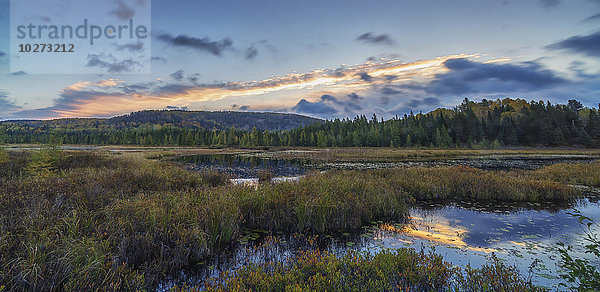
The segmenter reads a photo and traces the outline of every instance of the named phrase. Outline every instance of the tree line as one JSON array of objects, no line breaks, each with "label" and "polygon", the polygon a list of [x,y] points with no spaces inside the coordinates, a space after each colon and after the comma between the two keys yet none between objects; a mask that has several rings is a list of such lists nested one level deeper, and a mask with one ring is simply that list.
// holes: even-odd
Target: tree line
[{"label": "tree line", "polygon": [[289,130],[241,130],[232,127],[227,129],[186,127],[155,121],[126,128],[101,126],[70,126],[66,123],[51,127],[43,123],[28,123],[6,122],[0,124],[0,143],[46,143],[112,145],[177,146],[230,146],[239,147],[272,146],[341,147],[432,147],[441,148],[458,147],[491,148],[502,146],[543,146],[554,147],[578,145],[588,147],[600,147],[600,113],[598,109],[584,107],[577,100],[571,100],[565,105],[546,102],[507,98],[502,100],[484,100],[477,102],[466,99],[454,109],[440,109],[427,113],[412,113],[386,120],[380,119],[374,114],[370,119],[363,115],[350,119],[337,119],[314,123]]}]

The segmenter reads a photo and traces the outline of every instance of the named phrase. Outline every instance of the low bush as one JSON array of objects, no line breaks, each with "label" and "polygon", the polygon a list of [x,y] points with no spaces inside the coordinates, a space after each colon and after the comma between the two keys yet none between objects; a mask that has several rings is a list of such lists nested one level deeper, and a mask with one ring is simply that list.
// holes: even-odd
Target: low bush
[{"label": "low bush", "polygon": [[203,287],[181,287],[182,290],[229,291],[545,291],[545,289],[537,287],[520,275],[514,267],[506,265],[496,258],[492,258],[491,262],[477,270],[467,267],[465,271],[448,263],[440,256],[432,253],[428,254],[410,249],[402,248],[393,250],[385,250],[375,253],[352,251],[342,256],[316,250],[303,252],[280,263],[269,262],[264,264],[252,264],[241,268],[236,271],[223,273],[218,277],[209,279]]}]

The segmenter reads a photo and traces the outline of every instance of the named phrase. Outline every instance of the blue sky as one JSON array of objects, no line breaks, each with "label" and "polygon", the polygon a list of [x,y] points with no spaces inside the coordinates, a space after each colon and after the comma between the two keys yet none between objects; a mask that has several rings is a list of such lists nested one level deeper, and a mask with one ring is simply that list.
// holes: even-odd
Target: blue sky
[{"label": "blue sky", "polygon": [[[152,74],[132,74],[123,66],[119,71],[100,74],[33,74],[29,72],[10,73],[9,0],[0,0],[0,116],[4,119],[74,117],[106,117],[144,109],[161,109],[170,106],[201,110],[240,110],[294,112],[323,118],[350,117],[360,114],[389,117],[411,111],[426,111],[441,107],[452,107],[466,97],[472,99],[514,97],[563,103],[572,98],[580,99],[585,105],[597,107],[600,99],[600,0],[550,0],[374,1],[208,1],[192,0],[172,1],[152,0]],[[149,0],[107,0],[105,5],[114,5],[114,10],[129,8],[135,10],[136,3]],[[44,9],[31,7],[32,14],[44,16]],[[113,53],[108,45],[106,54]]]}]

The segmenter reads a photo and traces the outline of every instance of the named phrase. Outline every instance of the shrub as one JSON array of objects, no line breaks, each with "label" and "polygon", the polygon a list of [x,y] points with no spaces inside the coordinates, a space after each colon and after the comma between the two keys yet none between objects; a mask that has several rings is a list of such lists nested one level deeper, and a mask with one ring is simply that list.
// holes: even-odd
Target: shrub
[{"label": "shrub", "polygon": [[527,280],[523,278],[518,269],[514,266],[509,266],[492,254],[488,264],[484,265],[478,269],[473,268],[468,264],[464,270],[464,273],[458,274],[458,283],[459,291],[543,291],[547,291],[547,289],[533,285],[531,279]]},{"label": "shrub", "polygon": [[36,151],[34,153],[31,157],[29,163],[27,164],[26,171],[31,175],[41,177],[48,177],[56,173],[62,158],[62,150],[58,146],[54,145],[47,145]]},{"label": "shrub", "polygon": [[330,253],[317,250],[300,252],[298,256],[289,258],[284,263],[268,263],[260,265],[248,265],[238,270],[233,274],[226,272],[217,278],[210,279],[205,286],[206,291],[359,291],[438,291],[450,286],[451,282],[451,277],[456,270],[448,263],[443,261],[442,257],[434,254],[419,253],[411,249],[398,249],[396,250],[385,250],[376,254],[353,251],[341,257]]},{"label": "shrub", "polygon": [[591,254],[594,258],[591,260],[574,258],[570,255],[571,247],[566,247],[563,243],[559,243],[559,252],[561,256],[561,261],[560,266],[566,271],[561,276],[568,283],[562,283],[561,286],[570,288],[573,291],[600,291],[600,268],[591,262],[600,262],[600,240],[597,234],[593,231],[593,227],[598,228],[600,226],[590,218],[582,215],[580,211],[575,210],[571,215],[578,219],[585,231],[584,239],[587,243],[585,246],[586,254]]},{"label": "shrub", "polygon": [[7,152],[4,148],[5,147],[0,146],[0,165],[8,162],[9,160],[9,156]]},{"label": "shrub", "polygon": [[209,279],[203,287],[183,287],[179,289],[215,291],[547,291],[534,285],[519,274],[515,266],[507,266],[494,256],[488,264],[478,269],[467,267],[464,271],[443,260],[442,256],[432,253],[417,252],[413,249],[400,248],[393,250],[383,250],[376,253],[352,251],[342,256],[316,250],[304,251],[281,262],[269,262],[262,264],[250,264],[232,272],[224,272],[218,277]]}]

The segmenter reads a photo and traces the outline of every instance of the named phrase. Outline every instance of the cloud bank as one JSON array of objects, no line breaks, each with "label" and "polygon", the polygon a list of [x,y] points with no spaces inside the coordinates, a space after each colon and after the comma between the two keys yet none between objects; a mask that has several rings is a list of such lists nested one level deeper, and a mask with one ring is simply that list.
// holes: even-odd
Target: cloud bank
[{"label": "cloud bank", "polygon": [[534,62],[517,63],[506,59],[490,59],[482,60],[481,56],[460,54],[413,62],[385,59],[353,65],[344,65],[336,68],[320,69],[305,73],[293,73],[256,81],[199,83],[197,74],[186,75],[182,69],[170,74],[170,78],[141,82],[126,82],[115,79],[79,82],[63,89],[52,107],[33,110],[20,110],[10,116],[17,118],[96,117],[107,117],[144,109],[162,109],[168,106],[201,109],[211,106],[215,109],[262,110],[301,113],[322,118],[351,117],[361,114],[388,117],[414,111],[427,111],[443,106],[452,106],[460,102],[464,97],[475,98],[528,97],[533,98],[572,95],[582,92],[594,92],[588,88],[599,78],[585,77],[591,82],[570,80]]}]

